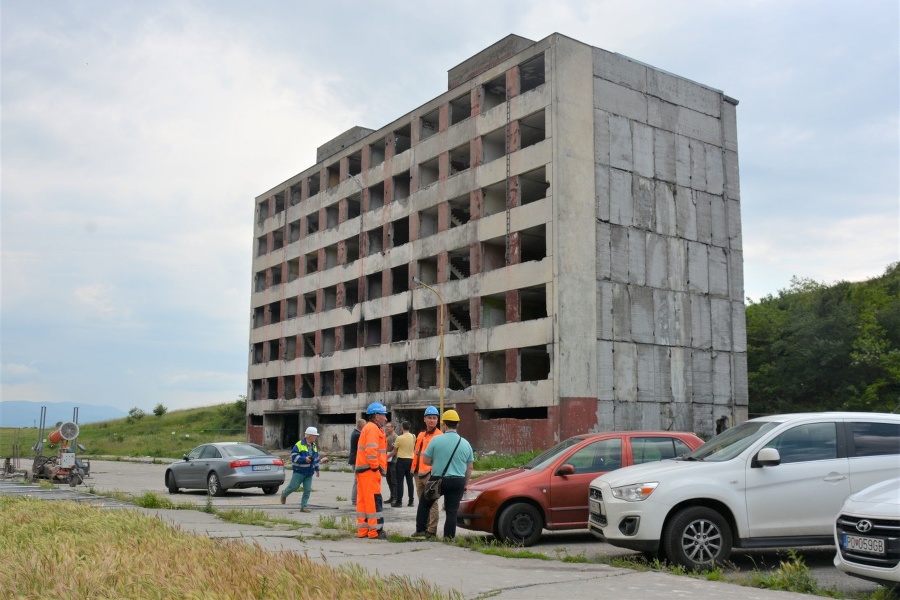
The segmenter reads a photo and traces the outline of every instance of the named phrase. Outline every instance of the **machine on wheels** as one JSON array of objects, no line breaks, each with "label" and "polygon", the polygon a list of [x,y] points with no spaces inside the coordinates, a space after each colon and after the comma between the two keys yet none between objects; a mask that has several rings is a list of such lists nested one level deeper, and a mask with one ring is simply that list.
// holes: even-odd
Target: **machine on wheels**
[{"label": "machine on wheels", "polygon": [[34,459],[32,471],[32,481],[36,482],[40,479],[65,482],[72,487],[83,483],[84,478],[89,476],[90,462],[78,458],[74,448],[69,444],[78,437],[80,427],[74,422],[66,422],[48,436],[48,441],[59,446],[56,456],[45,456],[40,453],[42,446],[40,442],[36,447],[38,454]]}]

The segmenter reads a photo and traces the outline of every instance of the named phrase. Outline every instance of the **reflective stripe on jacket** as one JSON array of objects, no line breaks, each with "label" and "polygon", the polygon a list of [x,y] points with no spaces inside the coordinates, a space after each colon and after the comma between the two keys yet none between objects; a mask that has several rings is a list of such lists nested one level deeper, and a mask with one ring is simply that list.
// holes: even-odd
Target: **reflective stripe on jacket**
[{"label": "reflective stripe on jacket", "polygon": [[425,464],[421,457],[424,455],[425,451],[432,440],[436,436],[443,434],[437,427],[429,434],[427,430],[419,433],[417,437],[413,461],[411,469],[413,473],[422,474],[428,474],[431,470],[431,466]]},{"label": "reflective stripe on jacket", "polygon": [[[307,446],[305,440],[299,440],[293,447],[291,453],[291,461],[294,472],[310,475],[319,470],[319,454],[317,444],[313,443],[311,447]],[[312,459],[310,463],[305,462],[307,457],[311,455]]]},{"label": "reflective stripe on jacket", "polygon": [[387,468],[387,450],[386,437],[383,430],[374,422],[369,422],[363,429],[360,435],[358,446],[357,457],[355,469],[357,473],[371,470],[385,472]]}]

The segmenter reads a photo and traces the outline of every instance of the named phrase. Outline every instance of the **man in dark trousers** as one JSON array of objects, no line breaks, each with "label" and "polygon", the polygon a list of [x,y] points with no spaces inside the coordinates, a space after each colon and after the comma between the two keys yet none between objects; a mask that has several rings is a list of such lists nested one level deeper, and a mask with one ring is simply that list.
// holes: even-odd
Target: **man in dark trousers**
[{"label": "man in dark trousers", "polygon": [[[356,458],[358,447],[358,443],[361,432],[366,423],[366,419],[357,419],[356,427],[351,434],[350,441],[350,447],[348,463],[355,470],[356,462]],[[357,502],[357,485],[356,478],[354,475],[350,501],[355,506]]]}]

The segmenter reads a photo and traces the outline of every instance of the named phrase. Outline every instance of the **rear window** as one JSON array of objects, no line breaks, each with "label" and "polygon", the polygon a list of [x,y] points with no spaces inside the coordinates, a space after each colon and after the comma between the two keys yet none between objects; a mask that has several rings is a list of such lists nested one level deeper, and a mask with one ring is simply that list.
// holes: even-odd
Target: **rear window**
[{"label": "rear window", "polygon": [[267,456],[270,454],[263,449],[249,444],[234,444],[236,445],[223,446],[222,449],[227,456],[234,457],[248,457]]},{"label": "rear window", "polygon": [[690,447],[681,440],[676,438],[662,437],[636,437],[631,440],[632,448],[632,452],[634,464],[639,464],[673,458],[690,452]]},{"label": "rear window", "polygon": [[851,428],[854,451],[853,449],[852,456],[858,457],[888,455],[895,455],[900,454],[900,424],[869,422],[851,422]]}]

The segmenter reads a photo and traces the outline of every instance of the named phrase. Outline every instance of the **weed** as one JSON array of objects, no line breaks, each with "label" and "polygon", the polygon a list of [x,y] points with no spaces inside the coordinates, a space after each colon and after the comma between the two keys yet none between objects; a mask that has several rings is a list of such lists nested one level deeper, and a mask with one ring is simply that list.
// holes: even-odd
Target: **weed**
[{"label": "weed", "polygon": [[508,558],[525,558],[543,560],[550,560],[549,556],[528,550],[524,550],[519,547],[509,545],[493,539],[486,543],[482,537],[456,537],[451,543],[459,547],[468,548],[486,555],[493,555]]},{"label": "weed", "polygon": [[336,496],[336,501],[341,502],[347,501],[348,499],[348,498],[341,496]]},{"label": "weed", "polygon": [[779,568],[774,571],[768,573],[754,572],[750,578],[751,585],[755,587],[811,594],[821,594],[822,590],[806,565],[802,557],[793,550],[789,550],[788,559],[780,562]]}]

